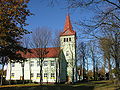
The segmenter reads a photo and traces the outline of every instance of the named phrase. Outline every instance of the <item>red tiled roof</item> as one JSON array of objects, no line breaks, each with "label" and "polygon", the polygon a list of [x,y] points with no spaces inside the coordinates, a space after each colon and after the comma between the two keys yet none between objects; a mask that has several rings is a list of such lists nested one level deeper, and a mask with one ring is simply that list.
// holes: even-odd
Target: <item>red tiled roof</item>
[{"label": "red tiled roof", "polygon": [[71,30],[69,30],[69,29],[65,31],[60,33],[60,36],[64,36],[71,35],[75,35],[77,33],[75,31]]},{"label": "red tiled roof", "polygon": [[64,31],[60,33],[60,36],[73,35],[77,34],[76,33],[72,28],[72,24],[71,23],[69,13],[66,17],[66,19],[64,27]]},{"label": "red tiled roof", "polygon": [[[58,57],[60,51],[60,48],[59,47],[53,47],[53,48],[46,48],[46,54],[44,56],[40,56],[39,52],[41,49],[42,51],[45,50],[44,48],[34,48],[34,49],[29,49],[30,52],[28,52],[26,54],[22,52],[17,52],[20,53],[22,55],[22,57],[24,57],[24,58],[39,58],[39,57],[44,57],[44,58],[54,58],[54,57]],[[31,52],[31,53],[30,52]]]}]

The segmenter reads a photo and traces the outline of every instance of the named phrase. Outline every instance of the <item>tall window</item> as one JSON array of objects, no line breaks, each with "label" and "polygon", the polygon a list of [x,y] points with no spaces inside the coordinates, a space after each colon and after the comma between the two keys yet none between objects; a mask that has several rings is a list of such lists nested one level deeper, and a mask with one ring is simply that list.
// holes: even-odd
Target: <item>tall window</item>
[{"label": "tall window", "polygon": [[34,66],[34,61],[31,61],[30,63],[31,67]]},{"label": "tall window", "polygon": [[66,38],[64,38],[64,42],[66,42]]},{"label": "tall window", "polygon": [[55,61],[51,61],[51,66],[54,66],[55,65]]},{"label": "tall window", "polygon": [[11,63],[11,66],[14,67],[15,67],[15,63]]},{"label": "tall window", "polygon": [[51,73],[51,79],[54,79],[55,77],[55,73]]},{"label": "tall window", "polygon": [[71,38],[64,38],[64,42],[66,42],[71,41]]},{"label": "tall window", "polygon": [[14,77],[14,73],[11,73],[11,77]]},{"label": "tall window", "polygon": [[69,41],[71,41],[71,38],[69,38]]},{"label": "tall window", "polygon": [[44,61],[44,66],[47,66],[48,65],[48,61]]},{"label": "tall window", "polygon": [[66,38],[66,42],[68,42],[68,38]]},{"label": "tall window", "polygon": [[40,77],[40,73],[37,73],[37,77]]},{"label": "tall window", "polygon": [[44,73],[44,77],[47,77],[49,75],[46,73]]},{"label": "tall window", "polygon": [[38,60],[37,62],[37,66],[40,66],[40,62]]}]

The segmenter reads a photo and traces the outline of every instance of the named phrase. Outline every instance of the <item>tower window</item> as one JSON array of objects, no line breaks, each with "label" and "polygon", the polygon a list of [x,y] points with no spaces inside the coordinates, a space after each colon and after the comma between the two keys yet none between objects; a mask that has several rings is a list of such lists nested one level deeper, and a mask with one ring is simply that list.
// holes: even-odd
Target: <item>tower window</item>
[{"label": "tower window", "polygon": [[66,40],[65,39],[67,38],[64,38],[64,43]]},{"label": "tower window", "polygon": [[68,42],[68,38],[66,38],[66,42]]},{"label": "tower window", "polygon": [[71,38],[69,38],[69,41],[71,41]]}]

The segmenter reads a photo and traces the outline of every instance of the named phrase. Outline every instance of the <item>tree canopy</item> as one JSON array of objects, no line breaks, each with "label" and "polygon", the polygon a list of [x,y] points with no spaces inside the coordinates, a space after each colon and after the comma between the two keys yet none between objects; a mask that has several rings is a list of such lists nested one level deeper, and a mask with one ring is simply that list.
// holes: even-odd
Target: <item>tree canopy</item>
[{"label": "tree canopy", "polygon": [[16,52],[20,50],[20,51],[24,51],[25,47],[24,49],[21,45],[20,39],[23,38],[23,35],[30,33],[28,30],[24,29],[24,26],[29,25],[26,22],[27,16],[30,16],[31,14],[28,8],[27,7],[27,2],[28,4],[29,0],[0,0],[0,56],[3,57],[7,56],[10,59],[14,59],[12,60],[17,59],[15,60],[20,59],[21,55],[17,54]]}]

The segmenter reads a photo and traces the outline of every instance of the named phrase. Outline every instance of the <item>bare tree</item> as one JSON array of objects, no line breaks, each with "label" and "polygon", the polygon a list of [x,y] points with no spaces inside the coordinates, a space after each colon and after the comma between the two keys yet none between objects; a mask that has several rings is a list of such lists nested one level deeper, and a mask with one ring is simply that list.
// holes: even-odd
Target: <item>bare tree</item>
[{"label": "bare tree", "polygon": [[[91,23],[89,24],[82,22],[75,23],[79,25],[85,26],[86,29],[84,30],[87,35],[89,35],[93,36],[98,39],[106,37],[112,41],[113,43],[112,42],[112,47],[110,49],[111,58],[109,57],[106,58],[109,59],[107,58],[112,59],[116,60],[115,61],[117,74],[116,75],[120,82],[120,53],[119,55],[120,49],[119,50],[120,44],[120,22],[119,24],[120,20],[120,13],[119,15],[120,11],[119,12],[120,8],[120,0],[84,0],[86,1],[80,0],[68,0],[68,6],[66,7],[71,8],[79,8],[84,6],[89,7],[90,5],[92,9],[96,9],[98,13],[96,13],[94,18],[91,20],[90,21]],[[102,7],[104,6],[105,8]]]},{"label": "bare tree", "polygon": [[[30,53],[31,53],[29,49],[30,47],[30,40],[28,39],[31,39],[27,36],[23,36],[25,37],[21,40],[22,44],[23,47],[27,49],[25,50]],[[23,79],[23,85],[24,83],[24,72],[25,74],[24,69],[25,61],[21,63],[22,69],[22,75],[23,73],[22,77],[23,75],[22,81]],[[29,63],[30,76],[30,84],[31,82],[31,66],[30,61],[31,63],[30,59],[26,61],[30,62]],[[24,57],[24,56],[23,55],[23,57]]]},{"label": "bare tree", "polygon": [[53,47],[57,47],[59,48],[54,48],[56,53],[59,51],[58,57],[58,61],[55,57],[56,62],[55,60],[56,64],[56,83],[59,83],[59,77],[60,79],[59,74],[60,70],[59,72],[60,65],[60,61],[59,63],[60,57],[59,58],[60,54],[60,34],[61,30],[59,30],[54,33],[54,37],[51,39],[53,40],[52,45]]},{"label": "bare tree", "polygon": [[40,83],[41,85],[43,80],[42,76],[43,72],[42,74],[42,69],[43,63],[45,56],[48,52],[47,49],[46,49],[49,44],[51,36],[51,33],[48,28],[37,28],[32,34],[32,40],[31,44],[32,48],[36,48],[34,50],[35,55],[39,58],[40,72]]},{"label": "bare tree", "polygon": [[[78,60],[82,60],[82,70],[83,76],[83,80],[85,80],[85,76],[86,72],[85,73],[86,69],[85,71],[86,67],[85,65],[86,65],[87,49],[87,47],[85,43],[83,42],[79,42],[81,43],[78,43],[77,49],[77,53],[80,58],[80,59]],[[80,62],[81,62],[81,61],[80,61]]]},{"label": "bare tree", "polygon": [[103,49],[104,55],[104,59],[106,63],[106,59],[108,61],[108,65],[109,73],[109,78],[111,81],[112,77],[112,73],[111,70],[112,72],[112,68],[111,65],[112,67],[111,62],[111,54],[110,56],[111,50],[110,52],[111,47],[112,43],[111,45],[112,41],[111,43],[110,39],[105,38],[101,38],[100,40],[100,44],[102,51]]}]

